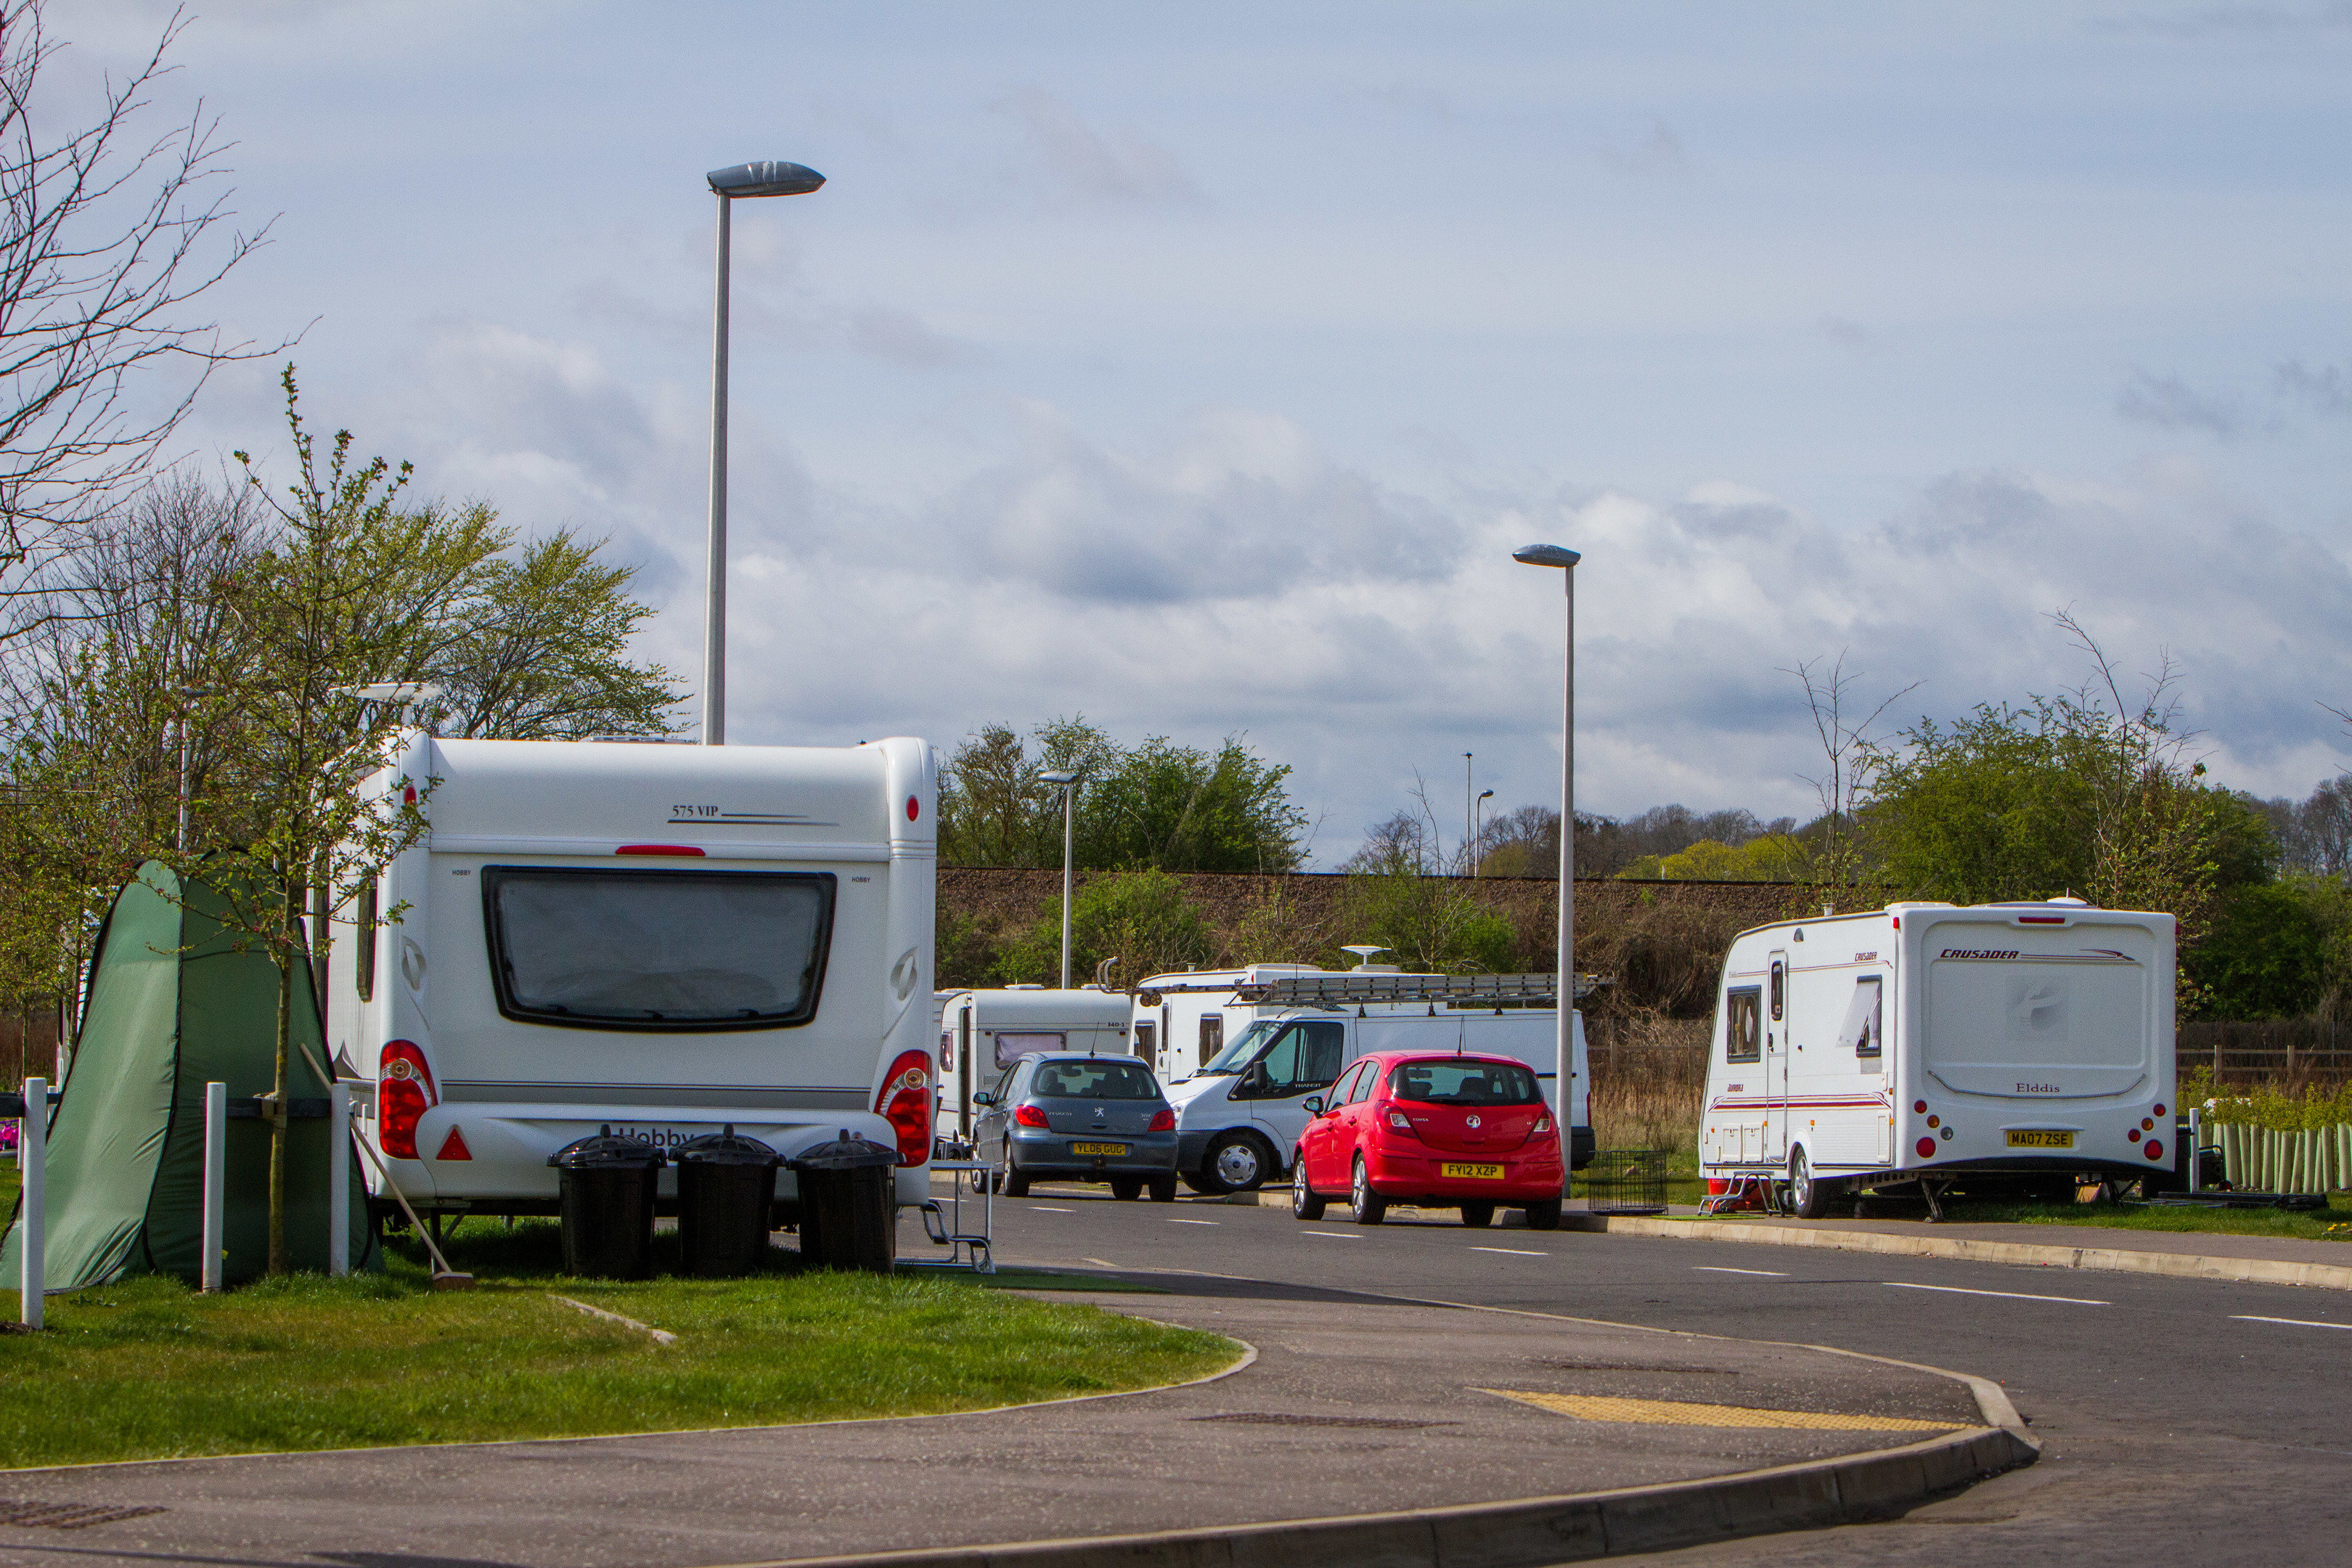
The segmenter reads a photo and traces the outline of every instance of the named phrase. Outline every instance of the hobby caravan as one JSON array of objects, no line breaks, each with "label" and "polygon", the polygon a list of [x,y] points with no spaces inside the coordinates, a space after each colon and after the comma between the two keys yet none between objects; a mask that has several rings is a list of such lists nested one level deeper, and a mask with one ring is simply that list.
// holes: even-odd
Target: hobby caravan
[{"label": "hobby caravan", "polygon": [[[554,1213],[560,1190],[550,1155],[600,1129],[665,1147],[731,1125],[789,1159],[845,1130],[899,1151],[897,1203],[924,1202],[931,1139],[936,756],[922,741],[898,738],[843,749],[447,740],[415,734],[372,789],[420,792],[430,834],[387,866],[343,915],[357,929],[331,948],[327,1014],[336,1074],[375,1089],[360,1126],[382,1164],[368,1170],[371,1195],[390,1202],[386,1175],[419,1211]],[[788,1213],[798,1194],[789,1168],[777,1187]],[[675,1171],[662,1170],[659,1199],[675,1200]]]},{"label": "hobby caravan", "polygon": [[1738,936],[1724,963],[1699,1137],[1703,1170],[1715,1192],[1751,1179],[1785,1184],[1792,1208],[1815,1218],[1838,1193],[1917,1181],[1930,1197],[1948,1181],[1990,1174],[2063,1182],[2074,1176],[2142,1177],[2173,1171],[2175,920],[2170,914],[2102,910],[2067,900],[1978,906],[1903,902],[1875,912],[1779,923]]}]

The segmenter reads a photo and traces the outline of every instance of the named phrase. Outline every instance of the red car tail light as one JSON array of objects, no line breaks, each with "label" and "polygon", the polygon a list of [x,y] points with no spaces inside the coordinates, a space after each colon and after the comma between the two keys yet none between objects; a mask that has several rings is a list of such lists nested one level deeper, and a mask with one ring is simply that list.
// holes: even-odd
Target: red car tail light
[{"label": "red car tail light", "polygon": [[1390,1109],[1386,1114],[1386,1122],[1391,1129],[1409,1134],[1414,1134],[1414,1128],[1406,1114],[1395,1109]]},{"label": "red car tail light", "polygon": [[898,1054],[877,1099],[876,1110],[894,1127],[901,1166],[919,1165],[928,1159],[931,1147],[933,1114],[930,1089],[931,1078],[929,1053],[926,1050],[909,1050]]},{"label": "red car tail light", "polygon": [[1549,1113],[1539,1117],[1531,1131],[1530,1136],[1547,1135],[1553,1131],[1553,1124]]},{"label": "red car tail light", "polygon": [[387,1157],[418,1159],[416,1137],[418,1124],[425,1112],[438,1101],[432,1073],[420,1047],[411,1041],[397,1039],[388,1042],[380,1052],[377,1093],[378,1140]]},{"label": "red car tail light", "polygon": [[1154,1114],[1147,1129],[1150,1132],[1164,1132],[1176,1131],[1176,1116],[1172,1109],[1164,1107]]},{"label": "red car tail light", "polygon": [[1016,1108],[1013,1119],[1017,1124],[1027,1127],[1042,1129],[1049,1127],[1047,1117],[1042,1110],[1034,1105],[1024,1103]]}]

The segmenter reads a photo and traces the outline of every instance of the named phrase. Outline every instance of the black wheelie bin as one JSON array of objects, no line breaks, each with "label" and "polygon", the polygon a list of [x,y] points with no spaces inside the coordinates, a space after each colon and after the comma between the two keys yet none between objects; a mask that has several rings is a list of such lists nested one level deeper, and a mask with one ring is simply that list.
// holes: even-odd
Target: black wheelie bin
[{"label": "black wheelie bin", "polygon": [[676,1147],[669,1155],[677,1170],[682,1273],[704,1277],[733,1277],[755,1273],[765,1261],[780,1156],[763,1142],[737,1135],[731,1123],[721,1133],[701,1135]]},{"label": "black wheelie bin", "polygon": [[892,1269],[895,1254],[895,1216],[892,1200],[898,1153],[895,1148],[871,1142],[843,1129],[837,1141],[811,1148],[789,1162],[799,1185],[801,1253],[804,1265],[887,1273]]},{"label": "black wheelie bin", "polygon": [[549,1157],[549,1164],[558,1169],[561,1197],[561,1243],[564,1272],[577,1276],[642,1279],[651,1275],[651,1244],[661,1152],[645,1141],[614,1136],[608,1124],[596,1135],[576,1140]]}]

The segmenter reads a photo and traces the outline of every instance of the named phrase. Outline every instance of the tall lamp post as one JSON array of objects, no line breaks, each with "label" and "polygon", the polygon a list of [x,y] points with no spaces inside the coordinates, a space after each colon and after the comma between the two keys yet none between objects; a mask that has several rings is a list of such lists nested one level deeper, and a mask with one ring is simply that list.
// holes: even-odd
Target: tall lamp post
[{"label": "tall lamp post", "polygon": [[1061,790],[1065,812],[1065,850],[1063,859],[1063,890],[1061,907],[1061,934],[1059,987],[1066,990],[1070,987],[1073,880],[1074,804],[1075,788],[1080,775],[1075,771],[1052,771],[1040,773],[1040,780]]},{"label": "tall lamp post", "polygon": [[718,200],[712,384],[706,639],[702,704],[702,743],[719,744],[724,742],[726,533],[731,202],[736,199],[812,194],[825,183],[821,174],[796,163],[766,160],[709,172],[706,180]]},{"label": "tall lamp post", "polygon": [[1554,1123],[1562,1140],[1564,1181],[1572,1152],[1569,1146],[1569,1124],[1573,1100],[1573,1037],[1575,1000],[1573,809],[1574,568],[1581,558],[1579,552],[1550,544],[1531,544],[1514,552],[1513,559],[1524,564],[1562,569],[1566,597],[1566,626],[1562,746],[1560,850],[1557,968],[1559,991],[1556,1079],[1559,1103]]},{"label": "tall lamp post", "polygon": [[1474,808],[1472,875],[1479,875],[1482,858],[1477,849],[1483,836],[1483,805],[1496,793],[1491,788],[1480,793],[1476,797]]}]

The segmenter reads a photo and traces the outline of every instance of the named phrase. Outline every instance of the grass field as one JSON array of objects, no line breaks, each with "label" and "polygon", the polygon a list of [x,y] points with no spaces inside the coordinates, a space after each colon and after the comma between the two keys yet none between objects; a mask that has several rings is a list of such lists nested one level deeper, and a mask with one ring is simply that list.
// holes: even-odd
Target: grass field
[{"label": "grass field", "polygon": [[[461,1226],[446,1243],[454,1263],[480,1279],[472,1292],[431,1291],[419,1252],[397,1246],[384,1271],[339,1281],[302,1276],[205,1298],[170,1279],[148,1278],[48,1300],[47,1333],[0,1335],[0,1466],[746,1426],[957,1410],[1161,1384],[1216,1371],[1236,1353],[1226,1340],[1075,1305],[1042,1302],[955,1278],[776,1272],[740,1280],[614,1282],[559,1277],[552,1222]],[[673,1344],[560,1304],[561,1294],[677,1335]],[[16,1318],[15,1291],[0,1291],[0,1317]]]},{"label": "grass field", "polygon": [[2352,1242],[2352,1194],[2330,1194],[2328,1208],[2305,1214],[2273,1210],[2206,1209],[2137,1205],[2077,1204],[2074,1205],[1970,1203],[1959,1199],[1945,1205],[1948,1218],[1953,1222],[2035,1225],[2078,1225],[2130,1230],[2273,1237],[2290,1239]]}]

